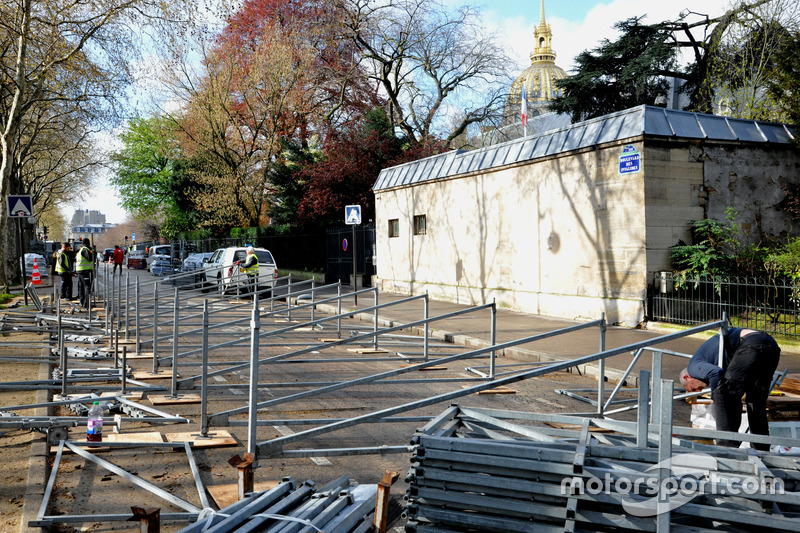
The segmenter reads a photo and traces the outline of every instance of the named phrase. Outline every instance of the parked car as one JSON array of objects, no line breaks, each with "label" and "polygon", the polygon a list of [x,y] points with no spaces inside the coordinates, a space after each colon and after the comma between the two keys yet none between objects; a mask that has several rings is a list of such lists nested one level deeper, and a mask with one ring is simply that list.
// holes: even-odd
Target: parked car
[{"label": "parked car", "polygon": [[[236,267],[236,262],[244,262],[246,257],[246,247],[230,247],[217,249],[204,265],[204,272],[206,282],[216,286],[217,290],[222,293],[237,290],[243,288],[247,280],[247,276]],[[269,288],[274,288],[277,277],[277,266],[274,258],[269,250],[262,248],[254,248],[255,253],[259,261],[259,273],[257,282],[260,289]]]},{"label": "parked car", "polygon": [[205,279],[203,267],[204,261],[210,258],[213,253],[195,253],[191,254],[184,260],[180,269],[176,272],[177,276],[171,276],[163,281],[175,286],[184,288],[201,289],[205,286]]},{"label": "parked car", "polygon": [[40,277],[44,278],[49,276],[46,258],[40,254],[34,253],[26,253],[24,257],[25,259],[25,267],[26,275],[29,279],[33,272],[34,258],[36,262]]},{"label": "parked car", "polygon": [[103,262],[109,262],[113,260],[113,258],[114,248],[105,248],[103,251]]},{"label": "parked car", "polygon": [[178,272],[181,266],[181,262],[178,260],[171,260],[168,256],[163,258],[163,256],[154,259],[149,268],[151,273],[156,276],[162,276],[176,272]]},{"label": "parked car", "polygon": [[167,244],[168,245],[158,245],[150,247],[149,252],[146,259],[147,268],[149,269],[154,261],[158,258],[169,258],[171,255],[171,245]]}]

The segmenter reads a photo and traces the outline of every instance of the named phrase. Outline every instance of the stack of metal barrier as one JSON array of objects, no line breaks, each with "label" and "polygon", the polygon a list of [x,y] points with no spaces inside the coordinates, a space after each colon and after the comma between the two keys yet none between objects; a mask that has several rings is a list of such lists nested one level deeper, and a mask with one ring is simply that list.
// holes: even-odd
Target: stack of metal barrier
[{"label": "stack of metal barrier", "polygon": [[[410,486],[406,496],[406,532],[457,532],[640,531],[690,530],[694,532],[764,528],[774,531],[800,531],[800,457],[703,445],[673,437],[667,460],[650,438],[650,447],[639,447],[630,432],[592,433],[593,419],[472,409],[454,407],[417,433],[412,442],[416,447],[407,480]],[[560,420],[559,429],[531,424],[536,418]],[[615,421],[597,421],[605,432],[614,427]],[[576,429],[564,429],[570,418]],[[519,424],[508,422],[512,417],[524,420]]]},{"label": "stack of metal barrier", "polygon": [[202,515],[194,524],[182,529],[178,533],[220,533],[235,532],[239,533],[254,532],[276,533],[311,532],[363,533],[372,531],[378,485],[358,485],[351,488],[349,476],[343,476],[317,491],[312,481],[306,481],[297,487],[293,479],[287,477],[274,489],[253,494],[219,511]]}]

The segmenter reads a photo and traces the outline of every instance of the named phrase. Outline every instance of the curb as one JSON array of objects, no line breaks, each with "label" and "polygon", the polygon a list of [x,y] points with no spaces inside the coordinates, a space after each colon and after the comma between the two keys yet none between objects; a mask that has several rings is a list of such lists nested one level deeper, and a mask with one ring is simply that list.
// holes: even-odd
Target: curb
[{"label": "curb", "polygon": [[[42,527],[28,527],[29,521],[36,519],[43,500],[49,474],[49,452],[46,434],[32,441],[28,463],[27,487],[23,503],[23,509],[19,533],[38,533],[50,531],[50,528]],[[51,365],[47,363],[41,363],[39,371],[38,380],[51,380]],[[36,403],[46,403],[50,401],[51,391],[47,389],[37,390]],[[52,408],[42,407],[34,410],[35,416],[52,416]],[[42,348],[42,356],[50,356],[50,348]]]},{"label": "curb", "polygon": [[[428,335],[441,341],[449,343],[462,345],[471,348],[487,348],[491,346],[489,342],[463,334],[454,333],[443,330],[429,328]],[[550,362],[557,363],[569,360],[548,353],[520,348],[512,347],[496,351],[498,355],[506,355],[528,360],[534,362]],[[589,363],[567,368],[566,372],[587,376],[599,377],[599,366],[595,363]],[[606,367],[604,372],[606,382],[617,382],[623,378],[625,371]],[[374,315],[355,311],[351,315],[363,322],[374,323]],[[388,319],[378,318],[378,325],[384,327],[392,327],[402,325],[402,323]],[[638,387],[638,376],[631,373],[625,380],[624,385],[632,387]],[[335,314],[339,312],[336,307],[325,304],[317,304],[317,308],[325,312]],[[423,327],[417,326],[407,328],[415,334],[422,336],[426,333]]]}]

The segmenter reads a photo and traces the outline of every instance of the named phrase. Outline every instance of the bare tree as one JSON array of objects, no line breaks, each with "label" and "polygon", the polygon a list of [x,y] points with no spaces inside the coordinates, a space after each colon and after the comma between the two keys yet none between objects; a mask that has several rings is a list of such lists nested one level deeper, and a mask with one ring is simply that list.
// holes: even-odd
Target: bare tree
[{"label": "bare tree", "polygon": [[[87,122],[107,119],[114,110],[115,98],[130,80],[130,63],[136,58],[135,45],[147,20],[165,24],[176,19],[178,14],[184,18],[196,8],[194,2],[161,2],[157,0],[111,0],[103,2],[86,2],[74,0],[12,0],[0,4],[0,132],[0,196],[4,197],[13,192],[19,192],[20,182],[14,183],[12,177],[23,175],[26,171],[15,167],[31,160],[19,156],[17,150],[25,148],[24,136],[26,129],[42,108],[57,102],[72,102]],[[5,240],[0,248],[0,283],[8,284],[9,272],[16,272],[15,263],[8,257],[15,247],[8,228],[6,206],[4,200],[0,205],[0,236]]]},{"label": "bare tree", "polygon": [[[448,11],[441,3],[429,0],[404,0],[376,3],[365,0],[341,0],[347,17],[343,22],[345,31],[356,43],[361,53],[362,63],[388,99],[393,123],[402,130],[412,143],[425,143],[432,135],[439,134],[448,144],[470,125],[501,113],[510,79],[505,69],[511,62],[493,34],[487,34],[479,21],[478,12],[470,7],[463,7],[455,12]],[[462,117],[455,126],[447,117],[454,115]],[[458,106],[449,103],[458,100]]]}]

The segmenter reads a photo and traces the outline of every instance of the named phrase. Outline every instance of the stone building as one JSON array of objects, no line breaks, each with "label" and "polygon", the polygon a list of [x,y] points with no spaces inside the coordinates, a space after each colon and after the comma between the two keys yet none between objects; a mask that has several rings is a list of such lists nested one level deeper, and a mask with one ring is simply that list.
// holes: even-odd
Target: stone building
[{"label": "stone building", "polygon": [[641,106],[559,129],[472,151],[455,151],[382,170],[374,186],[376,202],[376,282],[381,289],[406,294],[430,293],[431,297],[470,305],[496,301],[500,306],[532,313],[576,319],[596,319],[604,312],[609,322],[635,325],[644,319],[646,294],[655,272],[670,269],[669,248],[681,240],[689,242],[691,221],[706,218],[724,219],[728,205],[737,209],[739,224],[755,239],[798,233],[778,204],[785,198],[781,185],[800,181],[800,155],[790,142],[794,130],[784,125],[698,114],[649,106]]}]

